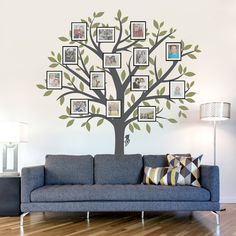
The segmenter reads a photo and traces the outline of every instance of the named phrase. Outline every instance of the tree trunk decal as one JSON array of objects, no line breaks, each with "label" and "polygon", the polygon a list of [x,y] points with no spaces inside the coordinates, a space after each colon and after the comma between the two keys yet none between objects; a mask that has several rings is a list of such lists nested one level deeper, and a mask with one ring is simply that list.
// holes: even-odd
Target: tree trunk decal
[{"label": "tree trunk decal", "polygon": [[[153,19],[152,32],[145,28],[145,33],[140,28],[131,36],[130,23],[127,16],[123,17],[120,9],[115,17],[117,24],[114,28],[115,36],[114,42],[109,43],[109,49],[106,48],[108,43],[96,40],[98,28],[104,33],[104,29],[111,27],[107,24],[100,23],[99,19],[103,16],[104,12],[93,13],[93,17],[88,17],[86,20],[82,19],[80,23],[84,23],[86,27],[86,32],[81,32],[82,28],[77,29],[76,33],[79,35],[87,36],[87,40],[73,40],[72,32],[69,33],[69,37],[58,37],[64,46],[71,49],[72,55],[72,61],[78,58],[73,58],[74,55],[79,58],[77,64],[64,63],[66,54],[56,53],[52,51],[49,57],[51,71],[47,72],[46,84],[37,84],[38,88],[44,91],[44,96],[48,96],[54,93],[58,93],[57,98],[61,106],[65,106],[65,114],[58,117],[66,122],[68,128],[79,121],[80,126],[86,128],[89,132],[91,129],[91,120],[96,120],[96,126],[100,126],[105,122],[109,122],[114,129],[115,141],[115,154],[124,154],[125,147],[133,140],[131,134],[144,128],[150,134],[152,126],[149,121],[153,121],[162,129],[165,122],[177,123],[177,119],[167,115],[173,107],[178,108],[176,116],[180,118],[187,118],[188,103],[194,103],[193,97],[196,93],[192,91],[194,84],[192,78],[195,74],[187,69],[183,64],[188,59],[197,59],[196,54],[201,52],[198,45],[186,44],[182,40],[178,42],[173,42],[176,29],[172,28],[168,30],[164,29],[164,22],[159,22]],[[91,83],[91,72],[104,72],[105,77],[105,81],[104,89],[93,89]],[[107,58],[117,61],[116,56],[120,53],[122,68],[109,67],[104,64],[104,53],[110,53],[115,56]],[[148,65],[137,65],[140,54],[142,57],[142,50],[136,54],[133,49],[144,49],[148,48]],[[108,106],[108,101],[120,101],[120,109],[114,110],[114,114],[120,114],[116,117],[109,117],[108,112],[114,108]],[[145,78],[148,83],[148,89],[135,90],[136,80],[140,87],[140,81],[144,82]],[[165,55],[159,52],[159,48],[164,48],[171,51]],[[176,59],[175,52],[180,44],[180,59]],[[144,33],[147,35],[145,39],[134,39],[131,37],[138,37]],[[160,66],[161,62],[166,56],[165,65]],[[53,79],[56,83],[48,85],[48,81]],[[105,40],[109,41],[111,37],[106,35]],[[68,51],[67,60],[71,59]],[[167,58],[173,52],[173,57]],[[93,86],[98,86],[98,82]],[[70,101],[74,99],[79,101]]]}]

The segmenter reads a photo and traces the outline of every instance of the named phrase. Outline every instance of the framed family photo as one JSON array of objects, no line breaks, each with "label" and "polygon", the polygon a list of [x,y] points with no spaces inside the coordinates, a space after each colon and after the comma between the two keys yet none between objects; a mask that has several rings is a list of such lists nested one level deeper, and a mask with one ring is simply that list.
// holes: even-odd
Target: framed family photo
[{"label": "framed family photo", "polygon": [[49,89],[62,89],[62,71],[47,71],[46,74],[46,88]]},{"label": "framed family photo", "polygon": [[90,89],[93,90],[104,90],[105,88],[105,72],[103,71],[91,71],[90,74]]},{"label": "framed family photo", "polygon": [[77,65],[78,63],[78,47],[76,46],[63,46],[62,48],[62,52],[63,64],[66,65]]},{"label": "framed family photo", "polygon": [[169,84],[169,89],[170,91],[169,90],[170,98],[173,99],[184,99],[185,97],[185,81],[183,80],[181,81],[170,81]]},{"label": "framed family photo", "polygon": [[112,118],[120,118],[121,116],[121,101],[119,100],[108,100],[106,106],[106,111],[107,117]]},{"label": "framed family photo", "polygon": [[156,107],[154,106],[139,106],[138,109],[138,121],[141,122],[152,122],[156,121]]},{"label": "framed family photo", "polygon": [[179,42],[166,42],[166,61],[181,61],[181,43]]},{"label": "framed family photo", "polygon": [[149,76],[147,75],[134,75],[136,76],[131,76],[131,88],[130,86],[131,91],[147,91],[149,88]]},{"label": "framed family photo", "polygon": [[74,41],[86,41],[87,39],[87,23],[83,22],[72,22],[71,25],[71,40]]},{"label": "framed family photo", "polygon": [[115,28],[113,27],[97,27],[97,35],[96,39],[99,44],[99,42],[102,43],[114,43],[115,41]]},{"label": "framed family photo", "polygon": [[121,68],[121,53],[104,53],[103,58],[103,67],[106,68]]},{"label": "framed family photo", "polygon": [[71,99],[70,102],[70,109],[71,115],[84,115],[89,113],[89,100],[87,99]]},{"label": "framed family photo", "polygon": [[148,66],[149,64],[149,48],[134,48],[133,51],[133,65],[136,66]]},{"label": "framed family photo", "polygon": [[145,40],[146,38],[146,22],[144,21],[131,21],[130,24],[130,39],[133,40]]}]

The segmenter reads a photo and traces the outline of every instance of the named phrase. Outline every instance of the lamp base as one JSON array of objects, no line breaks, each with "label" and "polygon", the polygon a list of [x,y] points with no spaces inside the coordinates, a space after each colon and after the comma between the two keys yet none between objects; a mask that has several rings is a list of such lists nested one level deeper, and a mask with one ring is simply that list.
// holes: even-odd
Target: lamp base
[{"label": "lamp base", "polygon": [[20,176],[20,173],[18,172],[2,172],[4,173],[0,173],[0,177],[16,177]]}]

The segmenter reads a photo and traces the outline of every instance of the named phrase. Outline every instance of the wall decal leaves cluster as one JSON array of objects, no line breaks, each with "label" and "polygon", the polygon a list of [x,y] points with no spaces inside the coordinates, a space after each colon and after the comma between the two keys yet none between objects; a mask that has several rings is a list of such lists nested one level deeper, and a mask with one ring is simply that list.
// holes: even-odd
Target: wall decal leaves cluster
[{"label": "wall decal leaves cluster", "polygon": [[[96,123],[97,128],[107,122],[113,126],[115,134],[115,154],[124,154],[124,147],[130,143],[130,135],[124,133],[127,131],[132,133],[144,129],[150,134],[152,127],[149,122],[155,122],[162,129],[166,121],[170,123],[177,123],[177,119],[172,117],[166,117],[165,112],[170,111],[173,107],[178,108],[177,117],[187,118],[188,104],[195,102],[193,98],[196,94],[193,90],[194,82],[191,78],[196,75],[184,65],[184,59],[197,59],[196,54],[201,52],[198,45],[185,44],[183,39],[174,43],[176,28],[164,29],[164,21],[160,22],[153,20],[153,33],[147,29],[145,21],[129,21],[129,16],[124,16],[120,9],[114,18],[118,25],[110,26],[99,21],[105,12],[94,12],[92,16],[77,22],[72,22],[69,36],[62,36],[58,38],[64,45],[61,53],[52,51],[49,57],[51,71],[47,71],[46,84],[37,84],[37,88],[43,91],[45,96],[49,96],[55,93],[61,93],[57,98],[60,105],[65,107],[65,113],[58,118],[66,121],[67,128],[82,120],[80,126],[90,131],[92,127],[91,120],[97,119]],[[167,69],[159,64],[162,57],[166,58]],[[156,52],[159,47],[165,47],[165,55]],[[111,49],[107,51],[108,42]],[[108,87],[113,86],[111,93]],[[97,60],[93,59],[94,55]]]}]

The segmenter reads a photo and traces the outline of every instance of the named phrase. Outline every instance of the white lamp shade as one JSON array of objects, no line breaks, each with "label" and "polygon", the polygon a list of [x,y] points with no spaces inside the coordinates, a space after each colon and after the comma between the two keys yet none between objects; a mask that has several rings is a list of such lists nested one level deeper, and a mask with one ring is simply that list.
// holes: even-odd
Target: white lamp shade
[{"label": "white lamp shade", "polygon": [[202,104],[200,106],[200,116],[201,120],[212,121],[218,121],[230,119],[230,109],[231,105],[230,103],[222,102],[210,102],[212,103],[208,103]]},{"label": "white lamp shade", "polygon": [[28,124],[21,122],[0,122],[0,143],[15,143],[28,142]]}]

